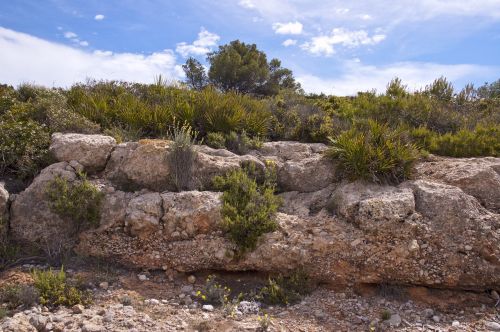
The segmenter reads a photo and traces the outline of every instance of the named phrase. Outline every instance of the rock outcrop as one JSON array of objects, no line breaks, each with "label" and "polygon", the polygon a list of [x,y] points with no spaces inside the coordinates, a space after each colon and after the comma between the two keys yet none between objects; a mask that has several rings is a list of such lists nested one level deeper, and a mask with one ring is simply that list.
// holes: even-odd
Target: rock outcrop
[{"label": "rock outcrop", "polygon": [[[327,283],[388,283],[482,290],[500,288],[500,216],[497,212],[500,186],[496,186],[500,158],[459,159],[443,158],[422,162],[416,166],[416,178],[396,186],[383,186],[361,182],[349,183],[337,180],[334,164],[323,158],[324,145],[289,142],[265,143],[261,149],[242,157],[227,151],[198,146],[194,170],[198,181],[194,189],[209,190],[212,177],[252,162],[256,169],[263,171],[267,167],[276,167],[283,205],[277,216],[279,227],[277,231],[263,235],[256,249],[240,258],[235,257],[235,246],[226,239],[219,226],[221,219],[220,193],[195,190],[180,192],[171,192],[167,159],[171,147],[167,141],[144,141],[117,145],[112,152],[104,172],[93,177],[92,181],[105,193],[99,228],[81,232],[76,250],[82,254],[114,260],[127,265],[147,269],[169,269],[189,271],[218,269],[232,271],[250,270],[274,272],[304,268],[314,277]],[[18,239],[37,242],[65,233],[65,224],[50,211],[44,197],[44,184],[55,176],[62,176],[71,181],[81,165],[75,161],[54,164],[45,169],[25,191],[18,195],[11,206],[11,230]]]},{"label": "rock outcrop", "polygon": [[75,160],[85,167],[86,172],[93,172],[101,170],[105,167],[111,151],[116,144],[116,140],[112,137],[100,135],[68,134],[54,133],[52,136],[52,142],[50,147],[50,151],[55,158],[59,161],[64,161],[68,162]]},{"label": "rock outcrop", "polygon": [[9,210],[8,212],[9,204],[9,194],[7,190],[5,188],[2,182],[0,182],[0,243],[5,236],[7,231],[8,222],[9,216]]}]

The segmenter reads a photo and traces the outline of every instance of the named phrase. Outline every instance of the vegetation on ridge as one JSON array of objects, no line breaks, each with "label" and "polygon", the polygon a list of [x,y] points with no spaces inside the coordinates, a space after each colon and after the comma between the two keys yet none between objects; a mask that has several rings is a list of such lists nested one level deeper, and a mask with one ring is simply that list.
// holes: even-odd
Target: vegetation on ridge
[{"label": "vegetation on ridge", "polygon": [[404,131],[405,141],[429,152],[448,157],[500,156],[500,80],[476,88],[469,84],[460,91],[456,91],[451,83],[442,77],[420,90],[410,92],[398,77],[389,83],[385,92],[368,91],[347,97],[305,94],[295,80],[291,71],[281,66],[281,62],[276,59],[267,60],[267,56],[254,45],[233,41],[208,55],[208,73],[196,59],[189,59],[183,67],[187,75],[186,82],[168,86],[161,76],[152,84],[93,81],[76,84],[68,89],[51,89],[24,84],[16,89],[6,85],[0,85],[0,175],[8,174],[29,179],[51,162],[47,151],[51,132],[104,133],[115,137],[120,141],[167,137],[174,123],[186,123],[197,133],[196,142],[204,141],[215,147],[226,147],[238,153],[244,153],[267,140],[291,140],[329,143],[331,138],[344,141],[367,122],[374,121],[384,126],[389,136],[397,136]]}]

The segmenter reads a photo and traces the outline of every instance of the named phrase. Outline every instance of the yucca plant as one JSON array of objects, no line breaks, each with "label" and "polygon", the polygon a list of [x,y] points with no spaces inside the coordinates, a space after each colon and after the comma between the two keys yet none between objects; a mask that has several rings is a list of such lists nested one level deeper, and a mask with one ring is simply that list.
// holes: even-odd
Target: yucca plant
[{"label": "yucca plant", "polygon": [[364,124],[358,124],[349,130],[342,133],[334,138],[329,138],[331,146],[327,152],[327,155],[338,161],[343,172],[352,180],[359,179],[363,179],[378,183],[398,183],[403,181],[409,177],[413,165],[419,156],[419,150],[415,144],[411,143],[402,130],[392,130],[386,125],[371,120]]}]

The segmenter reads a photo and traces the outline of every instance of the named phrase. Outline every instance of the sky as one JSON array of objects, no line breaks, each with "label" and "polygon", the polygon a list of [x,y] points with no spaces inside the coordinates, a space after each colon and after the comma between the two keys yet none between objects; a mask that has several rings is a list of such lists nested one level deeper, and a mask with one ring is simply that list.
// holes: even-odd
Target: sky
[{"label": "sky", "polygon": [[445,76],[459,89],[469,82],[477,86],[500,78],[500,0],[349,0],[218,0],[46,0],[0,0],[0,82],[16,86],[22,83],[33,83],[48,86],[65,87],[89,79],[122,80],[150,83],[160,74],[172,82],[184,79],[182,65],[190,55],[206,65],[206,54],[235,39],[254,44],[270,58],[280,58],[283,66],[292,70],[306,92],[342,95],[352,95],[359,91],[376,90],[382,93],[391,78],[400,77],[411,90],[422,88],[440,76]]}]

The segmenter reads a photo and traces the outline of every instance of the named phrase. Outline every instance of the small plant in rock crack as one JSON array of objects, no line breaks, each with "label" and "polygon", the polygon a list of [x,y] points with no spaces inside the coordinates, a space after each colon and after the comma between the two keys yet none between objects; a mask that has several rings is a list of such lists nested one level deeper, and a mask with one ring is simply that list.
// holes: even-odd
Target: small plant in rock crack
[{"label": "small plant in rock crack", "polygon": [[202,302],[206,304],[219,305],[224,305],[230,302],[229,298],[231,289],[218,283],[215,276],[209,275],[206,280],[205,284],[202,290],[197,291],[196,295]]},{"label": "small plant in rock crack", "polygon": [[286,305],[297,302],[305,295],[311,291],[312,287],[308,275],[302,270],[298,270],[288,276],[278,275],[277,277],[268,279],[268,284],[260,290],[259,298],[264,302],[273,305],[278,304],[282,304]]},{"label": "small plant in rock crack", "polygon": [[196,152],[193,147],[195,143],[198,133],[192,129],[188,122],[181,126],[176,125],[175,122],[173,128],[169,134],[169,138],[173,141],[172,146],[172,150],[168,156],[168,160],[171,173],[171,179],[175,186],[177,191],[188,190],[193,186],[193,167],[196,156]]},{"label": "small plant in rock crack", "polygon": [[104,194],[94,185],[89,181],[84,173],[78,173],[78,179],[72,182],[60,176],[55,177],[47,186],[46,192],[51,210],[60,216],[73,222],[75,235],[86,226],[98,226],[100,215],[101,204]]}]

